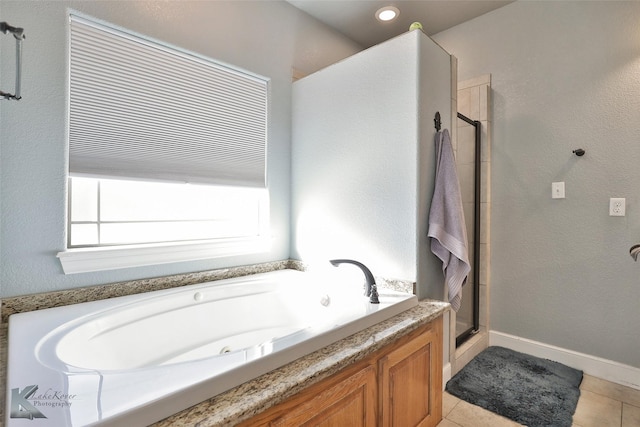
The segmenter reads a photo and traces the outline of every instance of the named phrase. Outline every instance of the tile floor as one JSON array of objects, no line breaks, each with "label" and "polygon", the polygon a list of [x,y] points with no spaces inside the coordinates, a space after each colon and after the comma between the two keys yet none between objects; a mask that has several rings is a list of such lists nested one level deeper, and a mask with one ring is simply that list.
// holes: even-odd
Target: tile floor
[{"label": "tile floor", "polygon": [[[584,375],[580,388],[581,394],[573,419],[573,427],[640,427],[640,391],[590,376]],[[445,392],[443,396],[443,419],[436,427],[517,427],[521,425],[484,409],[461,400]]]}]

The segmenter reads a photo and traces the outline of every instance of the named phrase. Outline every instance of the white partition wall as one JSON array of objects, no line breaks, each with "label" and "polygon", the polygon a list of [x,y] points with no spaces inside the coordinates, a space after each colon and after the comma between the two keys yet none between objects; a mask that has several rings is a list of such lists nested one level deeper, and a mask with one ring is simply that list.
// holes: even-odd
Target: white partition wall
[{"label": "white partition wall", "polygon": [[378,276],[418,282],[418,297],[444,298],[441,268],[430,252],[426,235],[429,207],[433,186],[435,158],[433,117],[439,110],[443,128],[451,128],[451,56],[420,31],[412,31],[366,50],[294,83],[293,96],[292,169],[292,256],[314,265],[335,258],[351,258],[363,262]]}]

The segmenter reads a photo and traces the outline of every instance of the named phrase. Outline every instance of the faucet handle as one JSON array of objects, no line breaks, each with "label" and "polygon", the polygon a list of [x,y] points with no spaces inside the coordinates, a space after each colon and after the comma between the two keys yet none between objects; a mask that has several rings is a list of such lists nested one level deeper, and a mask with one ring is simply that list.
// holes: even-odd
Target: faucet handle
[{"label": "faucet handle", "polygon": [[377,290],[377,286],[374,282],[371,286],[370,299],[371,300],[369,300],[371,304],[378,304],[380,303],[379,299],[379,295]]}]

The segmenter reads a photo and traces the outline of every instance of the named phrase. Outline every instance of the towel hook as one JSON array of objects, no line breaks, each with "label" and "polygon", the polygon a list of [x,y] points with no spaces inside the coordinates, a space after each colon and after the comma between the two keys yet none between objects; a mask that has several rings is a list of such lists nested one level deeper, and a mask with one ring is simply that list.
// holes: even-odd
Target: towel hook
[{"label": "towel hook", "polygon": [[441,117],[439,111],[435,113],[434,123],[436,131],[440,131],[441,129]]},{"label": "towel hook", "polygon": [[580,157],[584,155],[585,154],[585,150],[581,148],[577,149],[572,151],[575,155]]}]

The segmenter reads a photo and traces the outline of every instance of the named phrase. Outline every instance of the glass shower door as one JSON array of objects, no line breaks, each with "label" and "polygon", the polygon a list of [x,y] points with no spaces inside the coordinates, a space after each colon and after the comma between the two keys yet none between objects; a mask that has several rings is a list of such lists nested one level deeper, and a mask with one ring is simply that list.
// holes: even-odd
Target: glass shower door
[{"label": "glass shower door", "polygon": [[464,176],[473,176],[473,179],[461,179],[461,192],[463,196],[463,202],[469,248],[469,259],[471,263],[471,271],[463,287],[461,308],[456,314],[456,348],[479,330],[479,254],[480,232],[480,218],[481,140],[481,123],[470,119],[458,112],[459,122],[457,148],[458,152],[457,169],[471,171]]}]

